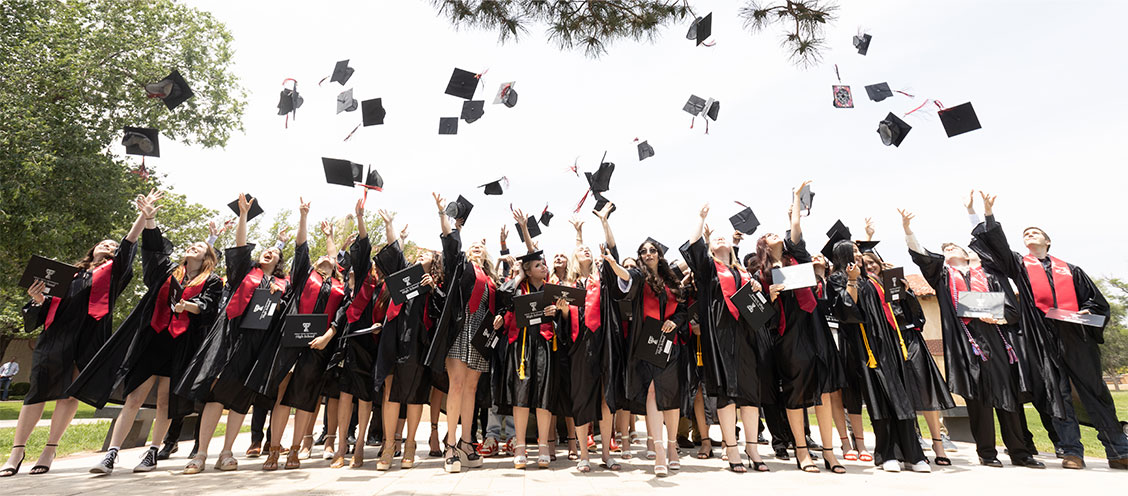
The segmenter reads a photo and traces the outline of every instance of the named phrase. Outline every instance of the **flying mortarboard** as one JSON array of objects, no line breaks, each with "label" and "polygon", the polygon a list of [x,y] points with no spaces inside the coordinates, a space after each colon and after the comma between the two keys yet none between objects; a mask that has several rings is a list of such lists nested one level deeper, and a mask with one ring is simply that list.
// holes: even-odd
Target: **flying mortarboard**
[{"label": "flying mortarboard", "polygon": [[827,233],[828,240],[820,252],[829,260],[832,260],[833,249],[834,245],[839,241],[851,239],[851,234],[849,229],[841,220],[837,220]]},{"label": "flying mortarboard", "polygon": [[159,144],[159,130],[150,128],[125,127],[122,144],[126,147],[126,154],[160,157]]},{"label": "flying mortarboard", "polygon": [[[535,238],[541,234],[541,231],[536,218],[530,214],[527,218],[525,223],[532,238]],[[525,238],[520,223],[515,223],[516,228],[521,242],[525,242]]]},{"label": "flying mortarboard", "polygon": [[195,95],[188,85],[186,81],[177,70],[173,70],[170,74],[160,81],[156,83],[152,83],[145,86],[146,92],[150,98],[160,98],[166,105],[169,110],[172,110],[188,99]]},{"label": "flying mortarboard", "polygon": [[862,33],[854,36],[853,39],[853,46],[857,49],[858,53],[862,55],[866,55],[871,41],[872,37],[871,35]]},{"label": "flying mortarboard", "polygon": [[364,126],[378,125],[382,125],[386,116],[386,111],[382,105],[382,98],[376,98],[361,102],[362,122]]},{"label": "flying mortarboard", "polygon": [[969,102],[957,106],[943,109],[938,112],[939,117],[944,127],[947,136],[951,137],[981,128],[981,127],[971,103]]},{"label": "flying mortarboard", "polygon": [[[254,218],[263,213],[263,210],[260,205],[257,197],[254,197],[248,211],[248,215],[247,220],[249,221]],[[239,209],[238,200],[228,203],[228,207],[237,215],[239,214]],[[250,194],[245,194],[245,197],[251,198]]]},{"label": "flying mortarboard", "polygon": [[585,173],[591,192],[600,193],[608,191],[611,178],[616,164],[609,162],[601,162],[596,172],[593,173],[589,172]]},{"label": "flying mortarboard", "polygon": [[731,224],[736,230],[746,235],[752,235],[757,229],[760,223],[751,208],[737,202],[738,205],[744,206],[743,210],[734,215],[729,218]]},{"label": "flying mortarboard", "polygon": [[293,88],[284,88],[280,93],[280,99],[277,106],[278,110],[278,115],[282,115],[293,114],[296,119],[296,109],[300,108],[305,101],[299,94],[296,89],[296,80],[292,79],[287,79],[283,84],[287,81],[293,81]]},{"label": "flying mortarboard", "polygon": [[448,216],[457,220],[461,220],[465,221],[468,217],[474,205],[471,203],[460,194],[456,200],[447,204],[444,211]]},{"label": "flying mortarboard", "polygon": [[711,120],[716,121],[719,115],[719,108],[720,104],[718,100],[710,98],[706,103],[703,116]]},{"label": "flying mortarboard", "polygon": [[600,192],[593,192],[592,194],[596,202],[594,208],[595,211],[600,211],[609,203],[611,203],[611,208],[608,213],[608,217],[612,213],[617,209],[616,205],[608,199],[603,196]]},{"label": "flying mortarboard", "polygon": [[342,92],[337,96],[336,113],[338,114],[342,112],[350,112],[355,111],[358,107],[358,102],[353,97],[353,90],[351,88]]},{"label": "flying mortarboard", "polygon": [[338,61],[335,65],[330,81],[333,82],[337,82],[343,86],[344,86],[354,73],[354,69],[348,66],[349,59]]},{"label": "flying mortarboard", "polygon": [[506,107],[513,108],[517,103],[518,99],[518,95],[514,87],[515,82],[511,81],[506,83],[501,84],[493,102],[495,104],[503,103]]},{"label": "flying mortarboard", "polygon": [[472,123],[481,118],[484,114],[484,100],[469,100],[464,102],[462,107],[461,118],[468,123]]},{"label": "flying mortarboard", "polygon": [[832,85],[833,97],[833,105],[837,108],[853,108],[854,106],[850,86],[846,85]]},{"label": "flying mortarboard", "polygon": [[452,135],[457,134],[459,117],[441,117],[439,124],[439,135]]},{"label": "flying mortarboard", "polygon": [[647,141],[640,141],[637,146],[639,161],[645,160],[647,158],[655,156],[655,151],[653,147],[649,145]]},{"label": "flying mortarboard", "polygon": [[865,89],[869,98],[873,101],[878,102],[882,101],[887,98],[894,96],[894,93],[886,82],[879,83],[865,86]]},{"label": "flying mortarboard", "polygon": [[539,222],[545,226],[548,227],[552,218],[554,217],[554,214],[548,210],[548,206],[546,205],[539,218]]},{"label": "flying mortarboard", "polygon": [[687,33],[687,39],[695,40],[697,46],[702,45],[711,35],[712,12],[711,12],[704,17],[698,17],[694,19]]},{"label": "flying mortarboard", "polygon": [[813,205],[813,199],[816,194],[811,191],[809,183],[801,189],[800,194],[800,209],[805,210],[809,213]]},{"label": "flying mortarboard", "polygon": [[484,188],[484,195],[502,195],[509,185],[508,177],[503,177],[497,180],[478,186],[480,188]]},{"label": "flying mortarboard", "polygon": [[691,94],[686,104],[683,106],[683,110],[695,116],[699,116],[705,109],[705,99]]},{"label": "flying mortarboard", "polygon": [[378,191],[382,191],[384,181],[381,175],[374,169],[369,166],[369,170],[364,183],[364,187],[367,189],[372,189]]},{"label": "flying mortarboard", "polygon": [[648,237],[643,244],[649,243],[653,245],[659,252],[659,256],[664,258],[665,254],[667,251],[667,246],[663,244],[651,237]]},{"label": "flying mortarboard", "polygon": [[362,165],[346,160],[322,157],[323,166],[327,183],[349,187],[353,187],[364,180],[364,170]]},{"label": "flying mortarboard", "polygon": [[883,144],[887,146],[892,145],[898,148],[912,128],[912,127],[892,113],[889,113],[879,124],[877,131],[881,138]]},{"label": "flying mortarboard", "polygon": [[478,74],[455,68],[445,91],[445,93],[454,96],[468,100],[472,99],[477,87],[479,80]]}]

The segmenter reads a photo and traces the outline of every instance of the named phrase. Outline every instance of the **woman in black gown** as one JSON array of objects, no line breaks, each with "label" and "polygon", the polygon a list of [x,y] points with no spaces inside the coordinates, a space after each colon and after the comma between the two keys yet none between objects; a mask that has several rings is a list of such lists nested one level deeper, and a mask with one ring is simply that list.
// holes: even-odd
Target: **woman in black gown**
[{"label": "woman in black gown", "polygon": [[[30,473],[34,475],[48,472],[54,460],[58,443],[77,411],[78,400],[65,394],[75,378],[111,335],[114,304],[131,280],[136,241],[144,226],[144,214],[139,214],[128,234],[120,243],[107,239],[92,247],[77,264],[79,270],[64,296],[46,295],[46,285],[40,281],[32,284],[27,291],[32,300],[23,307],[25,333],[40,326],[44,328],[37,340],[32,360],[29,390],[20,411],[8,460],[0,471],[0,477],[15,475],[25,456],[25,445],[41,416],[47,401],[57,400],[52,416],[46,446]],[[154,191],[148,198],[139,196],[136,202],[138,207],[153,200]]]},{"label": "woman in black gown", "polygon": [[[698,222],[689,239],[680,250],[693,275],[697,290],[697,319],[701,329],[703,366],[706,394],[717,398],[717,413],[730,468],[734,472],[746,472],[741,461],[736,435],[736,416],[738,408],[742,419],[759,419],[760,389],[757,330],[748,325],[730,298],[745,284],[750,284],[752,291],[761,291],[761,286],[743,269],[726,236],[719,233],[710,239],[703,236],[709,208],[708,203],[701,209]],[[758,452],[755,429],[745,429],[745,450],[755,471],[768,471]]]},{"label": "woman in black gown", "polygon": [[813,289],[808,287],[785,291],[781,284],[771,284],[773,268],[812,262],[805,247],[800,224],[800,192],[809,181],[795,189],[790,212],[791,230],[782,238],[774,233],[761,236],[757,242],[755,266],[758,270],[757,278],[766,286],[779,318],[768,325],[779,330],[773,356],[782,386],[780,401],[785,409],[792,433],[796,442],[796,464],[805,472],[818,472],[806,447],[799,445],[799,439],[805,439],[805,426],[803,409],[814,406],[823,446],[825,465],[836,473],[844,473],[845,469],[838,465],[831,448],[834,433],[830,394],[841,389],[845,382],[843,370],[826,320],[819,314],[817,299]]},{"label": "woman in black gown", "polygon": [[[247,243],[247,223],[249,209],[254,199],[245,194],[240,194],[237,201],[239,212],[235,246],[226,250],[225,259],[227,270],[226,302],[219,317],[173,390],[175,394],[193,401],[205,403],[199,422],[199,449],[184,470],[184,474],[195,474],[204,470],[208,448],[224,409],[228,409],[224,445],[215,467],[222,471],[236,471],[238,464],[231,450],[249,408],[259,395],[248,383],[249,375],[255,363],[258,352],[269,336],[279,332],[283,305],[289,295],[290,287],[284,268],[281,247],[275,246],[263,250],[254,262],[251,255],[257,246]],[[272,316],[267,329],[257,330],[243,327],[244,322],[254,311],[251,300],[259,289],[281,296],[281,303]]]}]

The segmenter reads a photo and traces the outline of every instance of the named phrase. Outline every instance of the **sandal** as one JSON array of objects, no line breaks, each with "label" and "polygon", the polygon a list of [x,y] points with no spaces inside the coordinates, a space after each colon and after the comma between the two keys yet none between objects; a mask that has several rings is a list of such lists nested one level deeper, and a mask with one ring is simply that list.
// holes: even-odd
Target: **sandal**
[{"label": "sandal", "polygon": [[857,436],[854,436],[855,446],[859,452],[858,457],[858,461],[869,462],[874,461],[873,456],[865,450],[864,440],[859,440]]},{"label": "sandal", "polygon": [[[22,451],[20,461],[16,463],[14,467],[10,467],[0,470],[0,477],[9,477],[13,476],[18,473],[19,470],[22,465],[22,463],[26,457],[26,449]],[[25,448],[25,445],[13,445],[12,450],[19,448]]]},{"label": "sandal", "polygon": [[824,453],[823,458],[825,468],[836,474],[846,474],[846,468],[840,464],[836,464],[832,465],[828,458],[826,453],[830,451],[830,456],[833,456],[833,448],[823,448],[821,451]]},{"label": "sandal", "polygon": [[[314,436],[310,435],[303,436],[302,445],[298,449],[298,454],[297,456],[299,460],[305,460],[311,458],[312,442]],[[305,442],[307,438],[310,440],[310,444],[308,448]]]},{"label": "sandal", "polygon": [[438,432],[438,424],[431,424],[431,432],[429,442],[429,451],[428,456],[433,457],[441,457],[443,454],[440,447]]},{"label": "sandal", "polygon": [[261,443],[255,442],[249,447],[245,453],[245,458],[255,458],[259,457],[262,453]]},{"label": "sandal", "polygon": [[[735,463],[732,462],[733,459],[730,455],[727,459],[729,464],[729,470],[735,473],[743,473],[747,472],[747,468],[745,466],[740,460],[739,453],[739,449],[737,452],[738,454],[736,458],[737,462]],[[723,448],[726,450],[731,449],[738,448],[738,444],[729,445],[722,441]]]},{"label": "sandal", "polygon": [[621,457],[625,460],[631,459],[633,456],[631,452],[631,447],[632,441],[630,437],[626,435],[622,435],[619,447],[621,452]]},{"label": "sandal", "polygon": [[709,459],[714,457],[711,439],[707,438],[702,440],[700,448],[696,456],[697,459]]},{"label": "sandal", "polygon": [[[757,451],[758,449],[758,444],[750,443],[746,441],[745,448],[745,455],[749,457],[750,463],[750,467],[757,472],[766,472],[771,471],[763,461],[756,461],[752,459],[760,457]],[[749,451],[749,447],[753,449],[753,451]]]},{"label": "sandal", "polygon": [[445,456],[444,461],[444,470],[448,473],[460,473],[462,467],[461,458],[459,455],[459,450],[454,446],[447,445],[447,449],[450,454]]},{"label": "sandal", "polygon": [[585,459],[578,462],[577,467],[577,471],[581,473],[587,473],[591,472],[590,460]]},{"label": "sandal", "polygon": [[858,459],[859,452],[850,445],[849,441],[849,437],[843,436],[839,439],[843,441],[842,444],[843,458],[848,461],[857,461]]},{"label": "sandal", "polygon": [[537,464],[538,468],[549,468],[552,459],[551,455],[544,452],[548,450],[549,446],[547,445],[538,445],[538,453]]},{"label": "sandal", "polygon": [[620,464],[614,461],[614,459],[610,457],[606,458],[602,458],[600,466],[605,469],[612,471],[618,471],[622,468]]},{"label": "sandal", "polygon": [[335,469],[344,467],[346,463],[342,456],[336,456],[332,461],[329,467]]},{"label": "sandal", "polygon": [[360,450],[354,450],[353,456],[349,465],[349,468],[361,468],[364,464],[363,452]]},{"label": "sandal", "polygon": [[[933,438],[933,449],[934,453],[944,453],[943,443],[942,439]],[[951,466],[951,462],[950,458],[942,456],[936,456],[934,460],[937,466]],[[940,451],[936,451],[936,445],[940,443]]]},{"label": "sandal", "polygon": [[459,455],[462,465],[468,468],[477,468],[483,466],[483,458],[479,455],[476,447],[472,444],[466,441],[460,439],[457,444]]},{"label": "sandal", "polygon": [[323,448],[322,458],[326,460],[332,460],[336,459],[334,446],[335,444],[335,435],[331,434],[326,436]]},{"label": "sandal", "polygon": [[578,451],[578,447],[573,447],[578,445],[577,438],[573,437],[571,438],[566,438],[566,442],[568,443],[568,452],[567,459],[571,461],[577,461],[580,457]]},{"label": "sandal", "polygon": [[[36,463],[35,467],[34,465],[29,472],[30,475],[39,475],[44,474],[50,471],[51,466],[50,464],[46,465]],[[58,444],[53,444],[49,443],[45,445],[44,452],[48,448],[52,448],[51,463],[53,463],[57,452],[57,448]],[[40,456],[42,458],[42,452]]]},{"label": "sandal", "polygon": [[[680,457],[678,451],[677,440],[669,440],[667,443],[667,458],[668,462],[667,464],[670,471],[679,471],[681,467],[680,462]],[[675,460],[670,460],[671,453],[675,456],[679,456],[679,459]],[[672,445],[672,450],[668,447]]]},{"label": "sandal", "polygon": [[262,471],[273,471],[278,469],[278,460],[281,454],[281,446],[277,445],[271,445],[269,448],[268,455],[262,466]]},{"label": "sandal", "polygon": [[216,469],[222,471],[233,471],[237,470],[238,465],[237,461],[233,455],[232,451],[229,450],[221,452],[215,466]]},{"label": "sandal", "polygon": [[190,475],[199,473],[203,471],[206,465],[206,454],[198,454],[189,461],[182,473],[186,475]]},{"label": "sandal", "polygon": [[394,456],[394,443],[386,443],[381,452],[381,456],[377,462],[376,469],[378,471],[387,471],[391,466]]},{"label": "sandal", "polygon": [[656,477],[663,478],[668,476],[669,472],[666,466],[660,465],[655,465],[653,470]]},{"label": "sandal", "polygon": [[284,469],[291,470],[301,468],[300,455],[301,450],[300,446],[295,446],[291,448],[284,465]]},{"label": "sandal", "polygon": [[[796,445],[795,448],[796,455],[795,456],[797,467],[804,472],[809,473],[819,473],[820,471],[817,466],[813,463],[806,465],[801,465],[801,458],[799,455],[799,450],[802,449],[806,450],[809,447],[805,446],[800,446]],[[810,456],[809,450],[808,452],[809,456]]]},{"label": "sandal", "polygon": [[[656,460],[656,451],[651,449],[647,449],[645,455],[647,460]],[[646,438],[648,447],[653,444],[653,437],[648,435]]]},{"label": "sandal", "polygon": [[405,442],[401,463],[401,469],[408,469],[413,468],[415,455],[417,448],[416,443],[413,439]]},{"label": "sandal", "polygon": [[[513,457],[514,468],[521,470],[527,468],[527,462],[526,445],[522,444],[514,445],[514,459]],[[520,450],[520,454],[516,454],[518,450]]]}]

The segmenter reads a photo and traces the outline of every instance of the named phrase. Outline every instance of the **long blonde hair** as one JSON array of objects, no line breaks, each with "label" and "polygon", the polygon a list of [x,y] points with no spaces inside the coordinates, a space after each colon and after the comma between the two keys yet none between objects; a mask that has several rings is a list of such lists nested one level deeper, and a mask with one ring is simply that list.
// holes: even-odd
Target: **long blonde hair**
[{"label": "long blonde hair", "polygon": [[[568,283],[574,283],[578,281],[581,276],[581,266],[577,254],[582,250],[587,249],[589,253],[592,253],[589,247],[585,246],[577,246],[569,259],[567,267],[567,274],[566,278]],[[588,277],[596,276],[595,260],[593,256],[589,262],[591,265]]]},{"label": "long blonde hair", "polygon": [[[184,286],[193,286],[199,284],[203,284],[213,272],[218,263],[218,258],[214,249],[210,245],[205,252],[203,260],[198,274],[190,283]],[[182,280],[186,273],[186,263],[183,256],[178,266],[173,272],[173,277],[178,281]]]}]

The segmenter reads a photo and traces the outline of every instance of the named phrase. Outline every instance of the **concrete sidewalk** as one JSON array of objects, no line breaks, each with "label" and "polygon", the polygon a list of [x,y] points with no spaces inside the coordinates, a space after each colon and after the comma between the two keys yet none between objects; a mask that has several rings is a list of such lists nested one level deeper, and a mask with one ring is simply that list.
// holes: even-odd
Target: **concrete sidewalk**
[{"label": "concrete sidewalk", "polygon": [[[561,448],[550,469],[515,470],[509,457],[489,458],[484,467],[459,474],[445,474],[441,458],[427,457],[428,423],[420,425],[415,469],[401,470],[398,458],[389,472],[375,471],[378,448],[367,447],[365,467],[357,469],[329,469],[329,461],[320,459],[321,447],[314,449],[314,458],[303,461],[302,469],[261,472],[263,458],[245,459],[241,455],[250,444],[250,433],[241,434],[235,445],[240,470],[224,473],[213,469],[223,438],[214,439],[206,471],[192,476],[180,475],[192,443],[184,442],[170,460],[162,461],[156,471],[145,474],[131,473],[146,448],[123,450],[113,476],[93,476],[86,471],[103,457],[100,453],[81,453],[57,460],[49,474],[34,477],[27,474],[35,459],[26,460],[19,475],[0,480],[4,495],[99,494],[254,494],[262,496],[300,494],[482,495],[501,496],[524,494],[541,496],[560,495],[612,494],[616,496],[691,493],[696,496],[774,491],[824,491],[832,495],[929,494],[952,496],[1007,493],[1072,495],[1107,491],[1128,485],[1128,474],[1110,470],[1103,459],[1088,458],[1089,468],[1083,471],[1064,471],[1053,455],[1038,457],[1049,465],[1045,471],[1011,467],[1000,449],[1000,457],[1008,467],[996,469],[979,466],[973,445],[958,442],[959,452],[949,453],[954,465],[929,474],[884,472],[866,463],[845,461],[849,474],[805,474],[796,469],[794,461],[776,461],[767,447],[759,448],[772,473],[729,473],[720,457],[698,461],[690,451],[682,454],[682,470],[660,480],[652,475],[652,463],[642,459],[639,451],[632,460],[620,460],[624,470],[612,473],[598,468],[598,455],[593,455],[593,472],[581,475]],[[529,460],[535,467],[535,454]],[[635,444],[636,451],[645,447]]]}]

